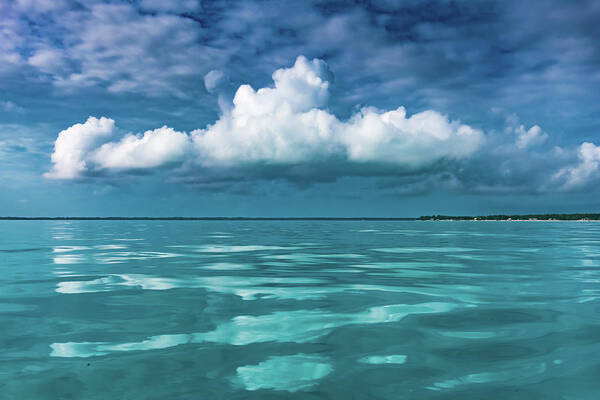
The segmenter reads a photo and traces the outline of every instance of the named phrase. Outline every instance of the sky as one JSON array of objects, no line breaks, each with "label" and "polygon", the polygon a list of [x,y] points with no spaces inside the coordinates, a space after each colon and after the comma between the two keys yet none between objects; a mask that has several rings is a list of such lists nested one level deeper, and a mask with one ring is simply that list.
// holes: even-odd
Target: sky
[{"label": "sky", "polygon": [[5,0],[0,2],[0,216],[337,216],[406,217],[436,214],[467,214],[571,212],[600,212],[600,1],[373,0],[353,1],[47,0]]}]

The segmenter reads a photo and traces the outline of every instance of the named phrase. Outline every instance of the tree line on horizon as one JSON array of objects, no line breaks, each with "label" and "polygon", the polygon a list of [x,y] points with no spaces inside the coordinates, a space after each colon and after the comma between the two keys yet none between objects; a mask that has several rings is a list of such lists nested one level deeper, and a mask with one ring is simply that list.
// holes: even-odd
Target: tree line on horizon
[{"label": "tree line on horizon", "polygon": [[594,220],[600,220],[600,213],[576,213],[574,214],[516,214],[510,215],[500,214],[481,216],[457,216],[441,215],[421,216],[416,220],[527,220],[531,219],[536,220]]}]

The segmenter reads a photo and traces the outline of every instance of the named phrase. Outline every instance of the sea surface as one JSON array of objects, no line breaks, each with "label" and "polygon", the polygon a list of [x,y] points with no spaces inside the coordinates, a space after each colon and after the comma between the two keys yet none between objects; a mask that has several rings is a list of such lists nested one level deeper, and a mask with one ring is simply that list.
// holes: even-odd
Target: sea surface
[{"label": "sea surface", "polygon": [[600,222],[251,221],[0,221],[0,399],[417,399],[559,399],[596,400],[600,398]]}]

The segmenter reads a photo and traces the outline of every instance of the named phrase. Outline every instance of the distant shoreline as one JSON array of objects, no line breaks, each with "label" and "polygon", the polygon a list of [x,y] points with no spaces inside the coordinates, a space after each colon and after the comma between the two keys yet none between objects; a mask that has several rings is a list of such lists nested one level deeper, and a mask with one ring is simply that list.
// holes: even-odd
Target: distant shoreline
[{"label": "distant shoreline", "polygon": [[521,222],[540,221],[544,222],[553,221],[600,221],[600,213],[576,213],[572,214],[537,214],[515,215],[502,215],[504,214],[481,216],[452,216],[442,215],[422,216],[416,219],[422,221],[508,221]]}]

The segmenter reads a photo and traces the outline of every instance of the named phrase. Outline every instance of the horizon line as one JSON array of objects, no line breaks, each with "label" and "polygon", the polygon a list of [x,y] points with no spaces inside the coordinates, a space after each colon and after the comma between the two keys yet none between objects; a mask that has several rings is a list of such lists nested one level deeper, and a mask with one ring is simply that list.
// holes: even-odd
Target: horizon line
[{"label": "horizon line", "polygon": [[448,219],[467,220],[473,219],[488,218],[497,219],[502,216],[502,219],[519,218],[539,218],[548,219],[544,217],[593,217],[596,219],[600,219],[600,213],[583,213],[555,213],[533,214],[495,214],[466,216],[454,215],[422,215],[418,217],[369,217],[365,216],[353,217],[322,216],[304,217],[255,217],[233,216],[215,216],[211,217],[207,216],[145,216],[0,216],[0,220],[113,220],[149,220],[166,221],[170,220],[189,221],[302,221],[401,221],[430,220]]}]

